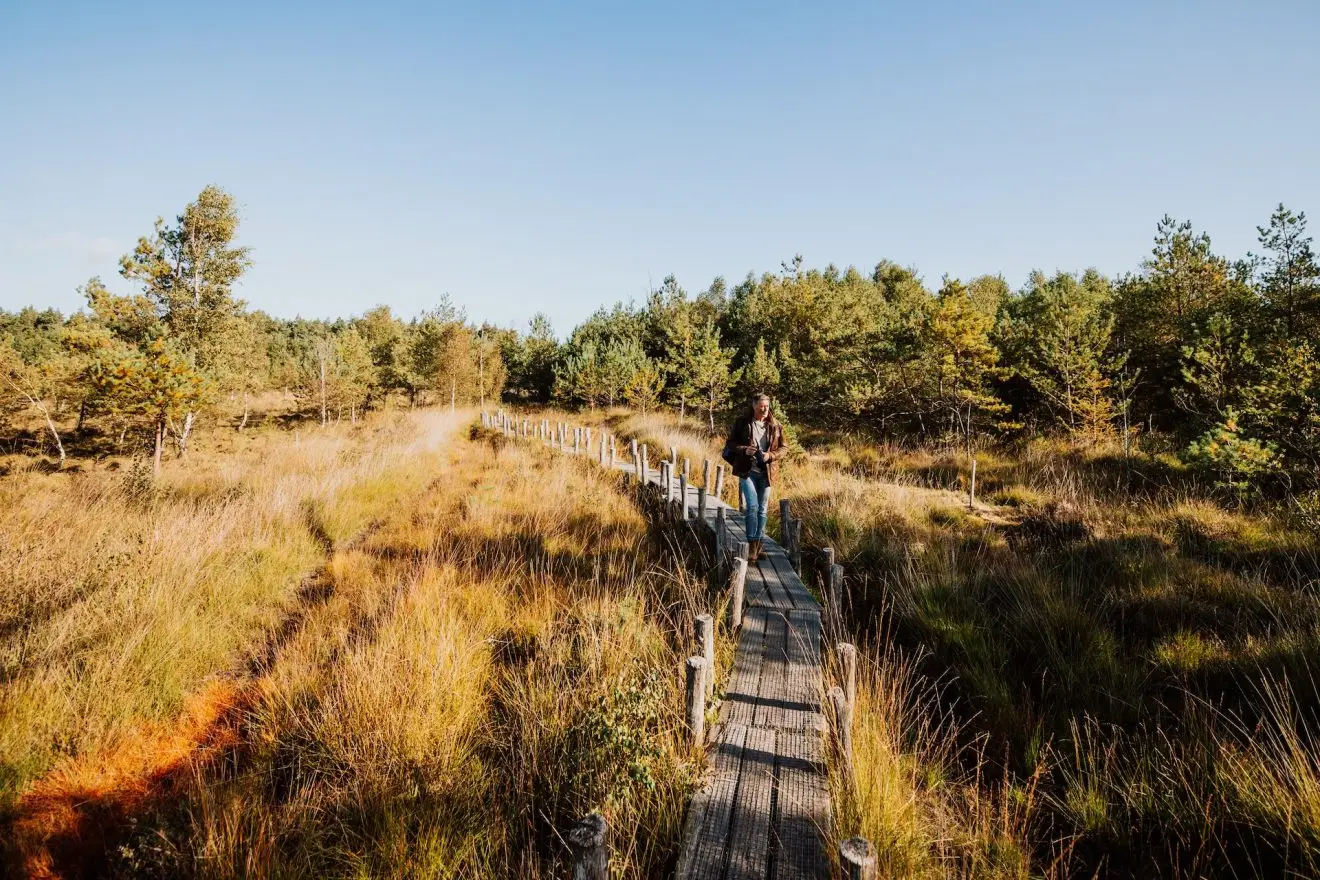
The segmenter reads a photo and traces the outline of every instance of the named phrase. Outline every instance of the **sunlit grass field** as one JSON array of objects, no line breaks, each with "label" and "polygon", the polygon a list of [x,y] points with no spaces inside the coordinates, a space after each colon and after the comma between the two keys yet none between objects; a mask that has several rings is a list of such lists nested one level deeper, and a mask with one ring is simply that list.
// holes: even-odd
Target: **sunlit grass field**
[{"label": "sunlit grass field", "polygon": [[[648,524],[622,480],[590,465],[469,428],[475,414],[383,416],[363,425],[269,437],[244,457],[204,458],[173,470],[145,497],[119,472],[63,476],[21,471],[4,479],[14,501],[5,527],[31,542],[19,574],[51,612],[9,635],[18,675],[6,681],[5,749],[10,868],[34,875],[395,877],[564,876],[566,828],[595,809],[614,824],[615,864],[622,877],[656,877],[674,857],[683,809],[700,767],[681,737],[679,662],[690,653],[690,619],[705,592]],[[95,489],[83,513],[43,533],[33,525],[50,509]],[[60,574],[97,560],[101,579],[91,588],[61,584]],[[97,555],[114,541],[147,543],[138,554]]]},{"label": "sunlit grass field", "polygon": [[[597,808],[612,822],[617,877],[658,878],[671,868],[687,798],[698,783],[700,761],[683,743],[679,667],[690,651],[691,616],[720,603],[672,533],[647,521],[629,485],[589,461],[471,427],[476,415],[417,412],[310,430],[267,430],[172,464],[154,486],[126,466],[50,474],[12,459],[0,486],[1,572],[0,750],[7,867],[37,876],[209,877],[564,877],[566,828]],[[1311,877],[1320,872],[1320,794],[1313,667],[1320,615],[1316,534],[1282,514],[1222,504],[1169,457],[1047,444],[978,453],[978,499],[969,504],[965,456],[801,429],[777,490],[805,521],[805,580],[813,581],[818,547],[833,546],[847,571],[845,615],[862,652],[853,780],[832,769],[836,840],[859,833],[876,843],[881,877]],[[675,446],[697,482],[722,443],[699,421],[616,410],[526,415],[595,426],[647,443],[653,464]]]},{"label": "sunlit grass field", "polygon": [[[970,464],[964,453],[883,445],[838,433],[798,430],[799,452],[786,464],[776,492],[803,518],[809,570],[814,548],[833,547],[846,570],[847,616],[865,657],[856,734],[856,784],[835,778],[837,837],[860,833],[877,843],[882,876],[929,877],[1127,876],[1208,877],[1310,877],[1320,874],[1320,782],[1315,661],[1320,655],[1320,535],[1283,511],[1241,508],[1219,501],[1171,456],[1141,450],[1079,449],[1040,440],[1014,450],[979,451],[977,502],[968,499]],[[699,480],[704,460],[717,461],[723,436],[710,437],[701,422],[618,411],[596,414],[596,420],[648,442],[652,462],[676,446]],[[777,534],[777,504],[771,504],[771,533]]]}]

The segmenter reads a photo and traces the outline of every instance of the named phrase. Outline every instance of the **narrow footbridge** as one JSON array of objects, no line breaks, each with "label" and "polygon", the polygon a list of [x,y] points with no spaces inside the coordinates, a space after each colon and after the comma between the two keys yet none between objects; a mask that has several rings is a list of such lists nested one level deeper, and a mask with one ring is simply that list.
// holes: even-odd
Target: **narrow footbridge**
[{"label": "narrow footbridge", "polygon": [[[719,701],[718,720],[705,737],[702,720],[695,724],[709,750],[705,780],[689,806],[676,873],[677,880],[824,880],[831,875],[827,848],[832,812],[826,765],[828,724],[823,704],[825,693],[822,666],[822,607],[803,584],[785,547],[765,536],[762,557],[742,570],[747,554],[742,515],[704,488],[687,483],[674,456],[657,468],[649,464],[646,447],[617,449],[614,438],[600,437],[596,447],[589,431],[560,424],[507,421],[493,414],[488,425],[596,460],[658,490],[671,509],[694,527],[707,529],[714,537],[717,558],[735,570],[732,605],[737,642],[732,670],[715,694]],[[845,852],[845,876],[869,877],[874,868],[868,845],[862,873],[854,873]],[[845,710],[851,721],[852,681]],[[710,483],[709,465],[703,483]],[[582,878],[597,877],[588,870]]]}]

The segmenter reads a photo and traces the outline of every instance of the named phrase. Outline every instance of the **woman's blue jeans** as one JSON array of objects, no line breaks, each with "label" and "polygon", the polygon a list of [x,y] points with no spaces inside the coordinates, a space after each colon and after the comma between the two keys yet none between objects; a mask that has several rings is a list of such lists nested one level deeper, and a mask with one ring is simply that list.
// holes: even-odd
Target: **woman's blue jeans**
[{"label": "woman's blue jeans", "polygon": [[768,507],[772,488],[763,473],[753,471],[747,476],[740,479],[740,487],[745,513],[745,528],[748,542],[763,539]]}]

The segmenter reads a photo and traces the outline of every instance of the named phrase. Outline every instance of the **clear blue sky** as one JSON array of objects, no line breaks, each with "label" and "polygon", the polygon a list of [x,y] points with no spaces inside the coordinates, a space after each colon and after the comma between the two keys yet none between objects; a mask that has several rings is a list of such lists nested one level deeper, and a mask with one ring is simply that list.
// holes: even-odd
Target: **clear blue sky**
[{"label": "clear blue sky", "polygon": [[237,196],[255,263],[239,292],[251,305],[281,316],[347,316],[383,302],[410,316],[448,292],[472,317],[508,325],[545,310],[561,335],[600,305],[638,297],[672,271],[693,292],[723,274],[731,283],[802,253],[808,265],[871,266],[884,257],[917,267],[927,280],[1000,271],[1016,287],[1031,269],[1129,271],[1148,252],[1157,219],[1167,212],[1209,231],[1219,252],[1240,256],[1277,203],[1320,213],[1320,6],[1319,2],[929,2],[844,4],[595,3],[591,4],[83,4],[0,0],[0,307],[81,305],[74,288],[95,273],[122,287],[115,263],[159,214],[171,218],[209,182]]}]

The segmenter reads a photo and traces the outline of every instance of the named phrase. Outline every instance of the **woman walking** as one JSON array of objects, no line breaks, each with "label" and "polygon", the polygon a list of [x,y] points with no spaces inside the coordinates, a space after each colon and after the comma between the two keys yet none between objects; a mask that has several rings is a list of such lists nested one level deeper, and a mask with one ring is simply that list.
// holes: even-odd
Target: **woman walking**
[{"label": "woman walking", "polygon": [[776,476],[777,462],[787,453],[782,426],[770,412],[770,397],[761,393],[753,397],[747,412],[732,424],[723,452],[723,457],[731,466],[733,473],[739,480],[745,514],[745,526],[749,549],[749,562],[757,560],[761,555],[764,530],[771,491]]}]

